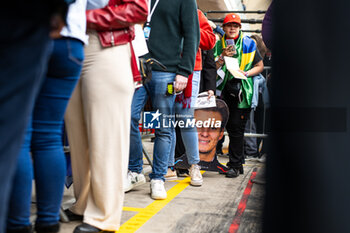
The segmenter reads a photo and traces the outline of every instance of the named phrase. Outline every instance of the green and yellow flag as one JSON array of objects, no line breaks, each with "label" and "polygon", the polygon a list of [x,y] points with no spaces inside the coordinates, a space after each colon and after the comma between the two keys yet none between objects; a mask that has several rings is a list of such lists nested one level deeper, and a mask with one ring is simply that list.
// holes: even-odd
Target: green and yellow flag
[{"label": "green and yellow flag", "polygon": [[[252,63],[254,59],[256,50],[256,44],[251,38],[247,36],[243,36],[243,32],[240,32],[240,36],[236,42],[236,48],[237,54],[232,57],[237,58],[240,66],[240,70],[247,71],[252,68]],[[247,80],[242,80],[242,84],[241,88],[242,92],[242,102],[238,103],[238,108],[251,108],[251,103],[253,92],[253,82],[252,77],[248,77]],[[226,83],[233,78],[234,78],[232,74],[226,69],[225,63],[221,68],[224,73],[222,76],[218,75],[217,78],[217,90],[220,94],[224,88]],[[226,46],[226,39],[225,34],[221,40],[217,42],[214,48],[214,55],[216,60],[221,55],[222,51]]]}]

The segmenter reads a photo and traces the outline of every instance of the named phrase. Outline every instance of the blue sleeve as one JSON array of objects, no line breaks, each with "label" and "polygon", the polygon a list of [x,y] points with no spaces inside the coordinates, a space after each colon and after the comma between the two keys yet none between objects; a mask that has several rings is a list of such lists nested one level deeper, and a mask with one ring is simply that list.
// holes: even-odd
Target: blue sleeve
[{"label": "blue sleeve", "polygon": [[225,33],[221,27],[219,26],[217,26],[213,31],[219,33],[222,37]]},{"label": "blue sleeve", "polygon": [[108,4],[109,0],[88,0],[87,3],[87,8],[86,8],[87,10],[96,9],[102,8],[106,6]]}]

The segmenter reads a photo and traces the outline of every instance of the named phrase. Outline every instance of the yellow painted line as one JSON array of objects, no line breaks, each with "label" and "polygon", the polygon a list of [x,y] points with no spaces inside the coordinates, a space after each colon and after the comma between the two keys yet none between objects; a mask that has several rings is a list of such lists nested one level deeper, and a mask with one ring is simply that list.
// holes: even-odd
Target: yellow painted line
[{"label": "yellow painted line", "polygon": [[123,211],[124,211],[139,212],[143,210],[144,208],[129,207],[123,207]]},{"label": "yellow painted line", "polygon": [[[177,184],[169,190],[167,192],[167,198],[164,200],[156,200],[151,203],[151,204],[144,208],[134,208],[136,209],[140,209],[140,211],[121,226],[117,233],[132,233],[136,231],[143,225],[163,208],[172,200],[179,194],[188,186],[190,185],[190,177],[186,177],[186,178],[182,180],[177,180],[178,184]],[[201,171],[202,175],[205,171]]]}]

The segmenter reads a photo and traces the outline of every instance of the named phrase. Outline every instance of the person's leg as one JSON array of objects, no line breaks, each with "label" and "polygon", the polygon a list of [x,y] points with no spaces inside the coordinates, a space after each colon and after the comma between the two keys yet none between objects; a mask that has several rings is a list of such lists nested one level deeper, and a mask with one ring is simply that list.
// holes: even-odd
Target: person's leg
[{"label": "person's leg", "polygon": [[22,229],[30,229],[31,227],[30,217],[31,199],[32,189],[33,171],[33,167],[32,160],[30,154],[30,147],[32,132],[32,124],[31,119],[28,125],[27,130],[24,141],[21,148],[20,155],[19,154],[15,175],[11,192],[11,196],[9,204],[9,208],[7,216],[7,231]]},{"label": "person's leg", "polygon": [[[188,160],[189,164],[191,165],[190,173],[191,177],[191,185],[202,185],[202,177],[198,166],[192,166],[193,165],[197,165],[200,161],[199,157],[198,142],[198,135],[196,127],[188,127],[180,127],[181,141],[183,143]],[[194,120],[194,108],[198,94],[199,90],[200,76],[200,71],[194,71],[192,81],[192,86],[191,101],[190,108],[183,108],[183,105],[180,103],[175,103],[175,112],[178,116],[176,120],[185,122]],[[176,134],[173,137],[169,160],[169,165],[170,167],[174,166],[175,148],[176,141]],[[172,173],[169,170],[168,168],[168,173]]]},{"label": "person's leg", "polygon": [[185,154],[185,149],[182,139],[180,128],[177,126],[175,129],[176,139],[175,154],[175,158],[176,158],[180,157]]},{"label": "person's leg", "polygon": [[[188,126],[190,127],[184,127],[180,128],[182,140],[183,141],[186,152],[188,162],[191,166],[189,170],[189,174],[191,178],[191,185],[197,186],[201,186],[203,182],[203,180],[202,176],[200,172],[200,166],[199,168],[198,164],[200,161],[199,155],[198,140],[198,134],[197,130],[195,126],[194,127]],[[190,121],[194,118],[193,113],[193,108],[187,108],[185,109],[181,108],[181,110],[177,110],[183,117],[179,118],[182,120],[186,123],[186,122]]]},{"label": "person's leg", "polygon": [[192,109],[195,105],[197,97],[198,97],[200,86],[201,71],[194,71],[193,73],[192,84],[192,88],[191,103],[191,107]]},{"label": "person's leg", "polygon": [[129,170],[137,173],[141,173],[143,164],[143,160],[142,143],[141,137],[139,129],[139,121],[141,117],[141,113],[143,108],[146,103],[148,96],[146,88],[143,86],[136,90],[135,90],[132,101],[131,110],[131,117],[130,138],[130,142],[129,165]]},{"label": "person's leg", "polygon": [[[174,129],[173,134],[171,137],[171,143],[168,163],[168,167],[173,167],[175,162],[175,147],[177,143],[176,136],[176,132]],[[176,106],[176,103],[175,104]]]},{"label": "person's leg", "polygon": [[[198,134],[197,130],[195,126],[194,127],[188,126],[190,127],[182,127],[180,128],[182,140],[184,144],[185,149],[189,164],[191,165],[194,164],[198,164],[200,160],[199,159],[198,138]],[[193,108],[182,108],[182,104],[176,104],[176,113],[184,117],[179,117],[178,120],[186,122],[191,121],[194,119],[194,113]]]},{"label": "person's leg", "polygon": [[165,180],[168,181],[175,180],[178,178],[174,167],[175,163],[175,148],[177,144],[177,139],[176,141],[177,134],[175,130],[173,130],[173,134],[171,140],[172,138],[170,149],[168,161],[168,167],[166,175],[164,175]]},{"label": "person's leg", "polygon": [[[124,196],[123,186],[128,167],[130,135],[131,105],[134,89],[134,85],[130,62],[131,56],[130,45],[128,44],[106,48],[101,48],[97,33],[90,33],[89,46],[86,50],[86,64],[91,64],[86,73],[82,78],[82,88],[84,108],[84,114],[87,127],[89,148],[89,155],[91,176],[90,187],[88,195],[87,205],[84,214],[84,222],[100,229],[112,231],[118,230],[120,225]],[[84,225],[80,225],[76,229],[84,228]]]},{"label": "person's leg", "polygon": [[[188,161],[190,165],[197,164],[199,163],[200,159],[199,160],[198,138],[198,133],[196,127],[189,127],[185,128],[180,128],[181,132],[182,140],[184,144]],[[183,118],[183,120],[192,119],[194,118],[194,108],[197,97],[198,96],[200,80],[200,71],[194,71],[193,75],[192,84],[192,85],[191,108],[182,108],[176,107],[176,111],[180,113],[182,115],[188,117]]]},{"label": "person's leg", "polygon": [[[188,160],[190,164],[196,164],[199,162],[198,141],[198,136],[196,128],[188,129],[184,130],[182,126],[180,129],[182,142],[184,146]],[[183,115],[187,115],[189,117],[179,117],[178,120],[182,120],[186,121],[186,119],[193,119],[193,111],[199,91],[200,79],[200,71],[194,71],[192,81],[192,88],[190,109],[186,108],[183,108],[181,103],[175,103],[175,114]],[[174,166],[175,148],[179,142],[176,142],[176,133],[174,130],[174,134],[172,142],[171,152],[169,158],[169,166]],[[190,140],[187,143],[186,140]],[[182,134],[185,133],[185,135]]]},{"label": "person's leg", "polygon": [[139,129],[139,121],[141,117],[141,112],[147,101],[148,97],[147,90],[145,86],[143,86],[135,90],[132,100],[131,109],[130,143],[129,150],[129,159],[128,172],[126,176],[124,187],[124,191],[127,192],[140,185],[146,183],[145,176],[141,173],[143,168],[143,159],[142,142],[141,135]]},{"label": "person's leg", "polygon": [[88,68],[84,65],[80,79],[69,101],[64,119],[69,145],[70,151],[70,155],[72,170],[74,193],[76,201],[73,206],[68,209],[78,215],[83,215],[86,207],[88,193],[90,188],[90,163],[88,155],[88,143],[87,132],[84,115],[83,114],[82,85],[82,81],[84,77],[84,71]]},{"label": "person's leg", "polygon": [[51,49],[51,41],[49,38],[49,30],[48,25],[39,25],[28,20],[13,19],[9,20],[3,19],[0,23],[1,28],[5,33],[1,33],[0,38],[0,119],[0,136],[2,139],[0,145],[0,232],[5,232],[5,221],[7,213],[9,198],[19,153],[25,131],[33,106],[35,97],[39,90],[47,64]]},{"label": "person's leg", "polygon": [[251,109],[240,109],[232,107],[230,109],[230,113],[226,128],[229,135],[230,142],[229,143],[229,161],[227,164],[228,167],[233,168],[240,169],[242,168],[242,164],[244,160],[243,155],[243,147],[244,131],[246,122],[249,116],[249,110]]},{"label": "person's leg", "polygon": [[[169,83],[173,83],[175,79],[175,73],[159,72],[152,72],[152,79],[149,84],[149,88],[152,104],[154,110],[158,110],[162,114],[159,118],[162,126],[163,118],[167,123],[169,119],[173,121],[174,115],[174,105],[175,95],[166,96],[167,84]],[[169,126],[170,127],[165,127],[161,126],[160,128],[155,130],[154,154],[153,157],[153,169],[150,175],[150,179],[159,179],[164,181],[164,176],[167,172],[168,162],[170,150],[174,128]]]},{"label": "person's leg", "polygon": [[37,230],[41,227],[57,224],[59,219],[59,213],[61,201],[63,196],[64,184],[66,172],[66,164],[62,141],[62,129],[64,114],[69,100],[79,78],[84,57],[83,48],[83,43],[77,40],[71,39],[59,39],[54,41],[54,49],[49,63],[47,76],[36,101],[33,116],[32,154],[34,165],[34,172],[36,188],[37,210],[36,228]]},{"label": "person's leg", "polygon": [[[255,137],[245,137],[244,140],[244,156],[246,156],[246,158],[244,159],[251,160],[258,157],[258,149],[257,138]],[[249,118],[246,123],[245,129],[245,133],[256,133],[256,129],[254,119],[254,109],[251,109],[250,115]]]}]

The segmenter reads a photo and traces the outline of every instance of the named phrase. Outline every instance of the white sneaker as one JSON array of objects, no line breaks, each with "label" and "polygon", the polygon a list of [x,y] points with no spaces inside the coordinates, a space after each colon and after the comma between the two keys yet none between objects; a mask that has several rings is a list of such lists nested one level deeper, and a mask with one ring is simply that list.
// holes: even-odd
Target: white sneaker
[{"label": "white sneaker", "polygon": [[200,166],[196,164],[192,164],[189,170],[189,172],[191,179],[191,185],[196,186],[201,186],[203,182],[202,174],[200,172]]},{"label": "white sneaker", "polygon": [[140,174],[135,172],[129,171],[128,170],[127,178],[124,187],[124,192],[127,192],[134,188],[143,184],[147,182],[146,181],[145,177],[141,172]]},{"label": "white sneaker", "polygon": [[164,181],[162,180],[156,179],[152,179],[151,182],[150,186],[151,188],[151,197],[156,200],[161,200],[166,199],[167,195],[166,191],[164,187]]},{"label": "white sneaker", "polygon": [[256,160],[261,163],[265,163],[266,161],[266,154],[264,154],[258,159]]},{"label": "white sneaker", "polygon": [[178,179],[175,169],[174,171],[170,168],[169,167],[167,173],[164,177],[166,181],[178,180],[176,179]]}]

